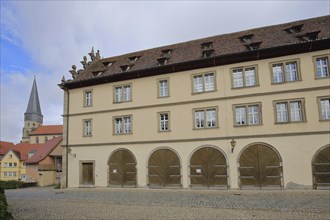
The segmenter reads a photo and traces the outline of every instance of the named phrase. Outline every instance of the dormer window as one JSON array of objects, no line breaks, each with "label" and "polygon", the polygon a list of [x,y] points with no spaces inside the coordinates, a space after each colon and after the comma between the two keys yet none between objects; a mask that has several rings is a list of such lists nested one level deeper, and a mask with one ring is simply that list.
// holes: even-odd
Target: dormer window
[{"label": "dormer window", "polygon": [[283,30],[285,31],[289,34],[293,34],[300,33],[302,29],[303,25],[295,25],[297,26],[293,26],[289,28]]},{"label": "dormer window", "polygon": [[318,35],[320,32],[321,31],[316,31],[314,32],[309,32],[303,35],[297,36],[297,38],[298,38],[302,41],[311,41],[316,40],[318,39]]},{"label": "dormer window", "polygon": [[36,150],[33,150],[28,153],[28,158],[29,158],[33,157],[36,152]]},{"label": "dormer window", "polygon": [[129,65],[124,65],[119,67],[121,68],[123,72],[129,71],[131,68],[131,66]]},{"label": "dormer window", "polygon": [[214,52],[214,50],[210,49],[212,50],[203,51],[202,54],[203,58],[207,58],[212,57],[212,56]]},{"label": "dormer window", "polygon": [[251,43],[252,41],[253,34],[249,34],[251,35],[245,35],[239,38],[241,42],[246,43]]},{"label": "dormer window", "polygon": [[212,42],[206,42],[201,44],[203,50],[208,50],[212,49]]},{"label": "dormer window", "polygon": [[96,71],[98,72],[93,72],[93,77],[97,77],[101,75],[102,73],[102,71]]},{"label": "dormer window", "polygon": [[112,66],[113,62],[107,62],[103,63],[106,68],[108,68]]},{"label": "dormer window", "polygon": [[246,49],[253,51],[251,50],[255,50],[259,49],[260,45],[262,42],[255,42],[253,43],[248,44],[244,45],[248,48]]},{"label": "dormer window", "polygon": [[131,62],[136,62],[137,61],[139,57],[137,56],[132,56],[134,57],[130,57],[129,60]]},{"label": "dormer window", "polygon": [[165,57],[169,57],[170,55],[172,50],[170,49],[165,49],[167,50],[162,50],[162,56]]},{"label": "dormer window", "polygon": [[163,57],[158,59],[157,59],[159,67],[160,66],[162,66],[167,64],[168,60],[168,58]]}]

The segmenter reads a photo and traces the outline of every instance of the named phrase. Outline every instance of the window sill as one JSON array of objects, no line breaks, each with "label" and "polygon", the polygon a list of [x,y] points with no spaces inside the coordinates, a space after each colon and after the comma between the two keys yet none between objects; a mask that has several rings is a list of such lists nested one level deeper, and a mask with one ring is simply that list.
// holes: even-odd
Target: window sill
[{"label": "window sill", "polygon": [[284,85],[290,83],[288,84],[293,83],[301,82],[303,80],[299,79],[298,80],[292,81],[287,81],[281,82],[275,83],[277,82],[272,82],[271,85]]},{"label": "window sill", "polygon": [[258,83],[257,85],[249,86],[235,87],[230,88],[233,90],[237,90],[251,88],[259,87],[260,86]]},{"label": "window sill", "polygon": [[304,120],[302,121],[296,121],[282,122],[276,122],[274,123],[279,125],[282,124],[292,124],[301,123],[305,123],[308,121]]},{"label": "window sill", "polygon": [[114,136],[129,135],[132,135],[134,133],[131,132],[129,133],[113,133]]},{"label": "window sill", "polygon": [[261,126],[264,124],[260,123],[262,124],[253,124],[239,125],[235,125],[233,126],[238,128],[239,127],[250,127]]},{"label": "window sill", "polygon": [[193,130],[207,130],[214,129],[218,129],[221,127],[217,126],[215,127],[209,127],[197,128],[193,128]]},{"label": "window sill", "polygon": [[216,88],[215,90],[206,91],[196,92],[192,92],[191,95],[195,95],[206,94],[214,92],[217,92]]}]

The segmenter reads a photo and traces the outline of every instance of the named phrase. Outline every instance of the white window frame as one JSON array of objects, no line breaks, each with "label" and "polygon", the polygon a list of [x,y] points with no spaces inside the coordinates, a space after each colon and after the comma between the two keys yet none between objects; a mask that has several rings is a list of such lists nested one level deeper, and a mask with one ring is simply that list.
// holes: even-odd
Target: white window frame
[{"label": "white window frame", "polygon": [[208,73],[197,74],[193,74],[192,77],[192,93],[195,94],[206,92],[211,92],[216,91],[216,76],[215,72],[206,72]]},{"label": "white window frame", "polygon": [[[330,59],[330,55],[329,54],[325,55],[317,56],[313,57],[315,75],[315,79],[322,79],[329,78],[330,76],[329,69],[330,71],[330,65],[329,63]],[[321,60],[325,60],[326,62],[324,63],[326,64],[318,62]]]},{"label": "white window frame", "polygon": [[219,127],[218,116],[218,108],[216,107],[210,107],[208,108],[202,108],[194,109],[193,111],[194,129],[208,129],[217,128]]},{"label": "white window frame", "polygon": [[305,102],[303,98],[299,99],[285,100],[280,100],[274,101],[274,107],[275,123],[279,124],[288,123],[306,122],[305,109]]},{"label": "white window frame", "polygon": [[239,67],[231,69],[232,87],[234,89],[245,88],[249,87],[253,87],[258,86],[258,81],[257,66],[248,66],[244,67]]},{"label": "white window frame", "polygon": [[121,116],[113,117],[113,134],[116,135],[128,134],[132,134],[132,115],[124,115],[126,116]]},{"label": "white window frame", "polygon": [[92,105],[92,97],[93,93],[92,95],[92,90],[87,90],[85,91],[84,92],[84,107],[91,107]]},{"label": "white window frame", "polygon": [[83,122],[83,135],[84,137],[88,137],[92,136],[92,119],[84,119]]},{"label": "white window frame", "polygon": [[170,131],[170,116],[169,112],[159,112],[158,115],[158,126],[159,132],[166,132]]},{"label": "white window frame", "polygon": [[292,60],[275,62],[270,63],[271,81],[273,85],[280,84],[294,82],[301,81],[300,64],[299,59],[294,59],[296,60]]},{"label": "white window frame", "polygon": [[169,79],[159,79],[158,82],[158,97],[161,98],[165,97],[169,97]]},{"label": "white window frame", "polygon": [[319,112],[319,117],[320,121],[329,121],[330,119],[330,96],[324,96],[322,97],[318,97],[317,100]]},{"label": "white window frame", "polygon": [[122,85],[114,86],[114,103],[117,103],[128,102],[132,101],[132,88],[131,84],[125,84],[127,85]]}]

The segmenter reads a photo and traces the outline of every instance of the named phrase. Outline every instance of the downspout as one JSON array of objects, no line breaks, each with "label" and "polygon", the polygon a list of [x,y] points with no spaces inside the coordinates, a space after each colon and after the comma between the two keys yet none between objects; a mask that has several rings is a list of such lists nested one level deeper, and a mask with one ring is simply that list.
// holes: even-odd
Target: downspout
[{"label": "downspout", "polygon": [[68,188],[68,160],[69,152],[68,154],[69,148],[69,102],[70,104],[69,100],[70,96],[69,94],[69,90],[67,89],[65,89],[65,91],[67,94],[67,100],[66,107],[67,105],[66,114],[65,118],[66,117],[67,117],[66,124],[66,188]]}]

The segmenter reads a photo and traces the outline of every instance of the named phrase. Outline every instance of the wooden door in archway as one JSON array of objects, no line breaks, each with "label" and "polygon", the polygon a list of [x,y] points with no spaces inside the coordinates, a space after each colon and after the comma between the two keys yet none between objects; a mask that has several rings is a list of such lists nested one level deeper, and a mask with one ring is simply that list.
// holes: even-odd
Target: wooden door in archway
[{"label": "wooden door in archway", "polygon": [[241,189],[248,188],[276,188],[283,189],[282,172],[282,164],[281,160],[279,156],[272,148],[265,145],[260,144],[256,144],[249,147],[244,150],[241,155],[239,160],[240,186]]},{"label": "wooden door in archway", "polygon": [[148,164],[148,185],[151,187],[177,187],[181,186],[181,168],[180,161],[176,153],[171,150],[167,149],[159,149],[152,153],[149,159]]},{"label": "wooden door in archway", "polygon": [[136,161],[133,155],[130,151],[126,150],[117,150],[111,157],[108,164],[109,166],[109,186],[114,187],[136,187]]},{"label": "wooden door in archway", "polygon": [[312,163],[313,173],[313,185],[314,189],[330,189],[330,145],[318,152],[314,159]]},{"label": "wooden door in archway", "polygon": [[190,175],[191,187],[197,187],[218,188],[228,188],[227,162],[225,157],[222,152],[214,148],[210,147],[204,147],[197,150],[192,156],[190,162]]}]

